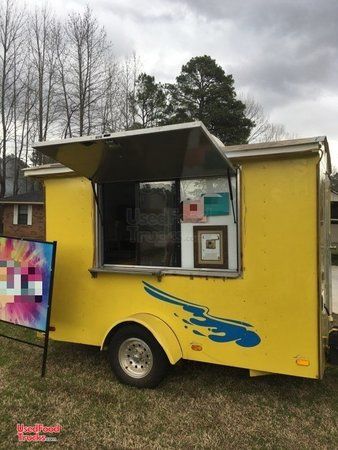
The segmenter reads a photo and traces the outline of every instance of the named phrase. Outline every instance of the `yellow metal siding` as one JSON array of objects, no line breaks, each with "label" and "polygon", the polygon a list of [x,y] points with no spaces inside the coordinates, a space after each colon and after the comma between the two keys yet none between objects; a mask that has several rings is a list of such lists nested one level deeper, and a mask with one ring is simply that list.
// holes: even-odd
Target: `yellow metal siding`
[{"label": "yellow metal siding", "polygon": [[[113,323],[138,313],[148,313],[163,319],[176,334],[185,358],[252,369],[314,378],[318,377],[318,313],[317,290],[316,171],[317,155],[300,158],[242,161],[242,223],[243,277],[235,279],[206,278],[179,276],[163,276],[161,283],[153,276],[118,274],[100,274],[94,279],[87,270],[92,266],[94,253],[93,201],[90,182],[82,178],[51,178],[45,180],[46,196],[47,240],[58,240],[56,276],[51,324],[57,330],[50,335],[55,339],[97,345],[101,345],[106,332]],[[217,317],[247,322],[260,337],[262,342],[252,347],[241,347],[236,341],[220,343],[211,341],[208,337],[196,335],[183,321],[192,315],[175,305],[158,300],[145,292],[142,280],[176,297],[209,308],[209,314]],[[297,356],[311,361],[308,367],[296,365]],[[192,351],[192,343],[203,346],[203,351]]]}]

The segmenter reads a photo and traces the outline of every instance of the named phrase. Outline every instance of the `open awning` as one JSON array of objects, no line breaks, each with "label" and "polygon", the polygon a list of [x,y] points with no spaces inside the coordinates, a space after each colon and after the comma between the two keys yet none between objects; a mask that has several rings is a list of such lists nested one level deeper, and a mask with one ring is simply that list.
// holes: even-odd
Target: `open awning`
[{"label": "open awning", "polygon": [[181,124],[144,129],[140,129],[96,136],[91,136],[36,143],[33,147],[45,155],[59,162],[75,171],[78,175],[83,176],[97,183],[103,183],[121,181],[143,181],[194,178],[212,176],[223,176],[227,174],[229,169],[232,174],[236,170],[226,157],[218,140],[210,134],[201,121]]}]

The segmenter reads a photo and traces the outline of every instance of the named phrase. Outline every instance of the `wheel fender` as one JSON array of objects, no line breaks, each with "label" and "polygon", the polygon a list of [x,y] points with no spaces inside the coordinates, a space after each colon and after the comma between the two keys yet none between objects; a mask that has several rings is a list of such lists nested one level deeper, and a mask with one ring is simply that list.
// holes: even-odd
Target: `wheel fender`
[{"label": "wheel fender", "polygon": [[137,313],[113,324],[106,333],[101,345],[101,350],[103,349],[109,335],[119,325],[132,322],[137,323],[145,327],[155,338],[161,346],[166,354],[171,364],[174,364],[182,358],[182,350],[176,335],[166,322],[154,315],[147,313]]}]

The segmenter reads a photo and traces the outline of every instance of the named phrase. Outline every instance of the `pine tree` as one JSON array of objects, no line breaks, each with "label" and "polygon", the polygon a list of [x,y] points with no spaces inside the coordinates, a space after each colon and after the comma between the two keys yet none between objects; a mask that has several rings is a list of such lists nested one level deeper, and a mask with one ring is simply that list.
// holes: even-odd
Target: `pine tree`
[{"label": "pine tree", "polygon": [[245,104],[237,99],[232,75],[226,75],[222,67],[217,64],[210,56],[205,55],[192,58],[188,63],[182,66],[181,73],[176,79],[176,83],[167,85],[169,100],[164,123],[178,123],[201,120],[211,132],[217,136],[226,145],[246,143],[249,137],[251,129],[255,124],[245,116]]}]

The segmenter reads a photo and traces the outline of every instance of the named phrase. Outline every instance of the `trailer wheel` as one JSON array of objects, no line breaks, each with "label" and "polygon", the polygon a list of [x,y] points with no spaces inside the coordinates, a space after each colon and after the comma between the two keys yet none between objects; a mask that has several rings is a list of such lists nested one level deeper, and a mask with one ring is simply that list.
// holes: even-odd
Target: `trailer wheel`
[{"label": "trailer wheel", "polygon": [[141,388],[153,388],[157,386],[165,376],[169,366],[168,358],[162,348],[150,332],[142,326],[135,324],[128,324],[118,330],[112,337],[109,343],[108,354],[110,364],[115,375],[122,383]]}]

